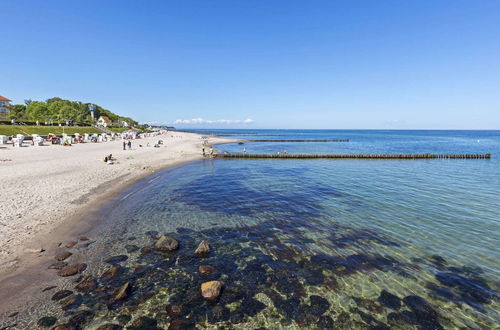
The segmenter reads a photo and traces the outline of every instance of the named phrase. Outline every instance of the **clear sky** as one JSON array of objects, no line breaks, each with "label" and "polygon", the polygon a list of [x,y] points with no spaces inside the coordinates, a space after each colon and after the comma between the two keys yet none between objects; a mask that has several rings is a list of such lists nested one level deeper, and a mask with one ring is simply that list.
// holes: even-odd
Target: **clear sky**
[{"label": "clear sky", "polygon": [[117,113],[130,116],[142,122],[173,123],[177,120],[200,122],[196,124],[175,123],[179,127],[306,128],[457,128],[500,129],[500,1],[465,0],[433,1],[356,1],[268,1],[258,0],[200,1],[54,0],[0,0],[0,38],[2,46],[0,53],[0,93],[20,104],[25,99],[44,100],[53,96],[96,103]]}]

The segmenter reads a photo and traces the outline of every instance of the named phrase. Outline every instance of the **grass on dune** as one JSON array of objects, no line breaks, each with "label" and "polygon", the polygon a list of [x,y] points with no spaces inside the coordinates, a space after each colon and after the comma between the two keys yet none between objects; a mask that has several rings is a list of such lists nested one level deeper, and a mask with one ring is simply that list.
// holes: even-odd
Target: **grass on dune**
[{"label": "grass on dune", "polygon": [[40,135],[47,135],[51,133],[59,135],[64,133],[69,134],[73,134],[77,133],[81,134],[90,133],[88,134],[98,133],[102,132],[93,127],[70,127],[48,126],[38,126],[16,125],[0,125],[0,135],[14,136],[18,134],[27,135],[37,134]]}]

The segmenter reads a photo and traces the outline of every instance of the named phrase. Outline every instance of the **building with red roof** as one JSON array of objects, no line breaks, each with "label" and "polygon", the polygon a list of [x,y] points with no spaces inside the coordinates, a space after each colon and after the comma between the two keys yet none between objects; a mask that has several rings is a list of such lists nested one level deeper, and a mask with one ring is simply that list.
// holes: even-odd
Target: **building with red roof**
[{"label": "building with red roof", "polygon": [[0,95],[0,119],[6,119],[9,112],[9,108],[8,107],[10,104],[11,100],[5,97]]},{"label": "building with red roof", "polygon": [[109,117],[101,115],[97,121],[97,125],[103,126],[106,127],[112,123]]}]

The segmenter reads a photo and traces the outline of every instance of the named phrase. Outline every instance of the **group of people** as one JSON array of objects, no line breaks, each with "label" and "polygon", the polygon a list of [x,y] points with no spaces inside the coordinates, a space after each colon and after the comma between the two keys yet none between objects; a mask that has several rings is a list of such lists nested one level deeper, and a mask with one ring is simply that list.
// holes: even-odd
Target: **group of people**
[{"label": "group of people", "polygon": [[202,153],[204,157],[209,156],[211,156],[212,157],[214,153],[214,151],[213,147],[210,147],[208,155],[207,152],[206,154],[205,147],[202,147]]},{"label": "group of people", "polygon": [[113,158],[112,154],[108,154],[110,155],[104,157],[104,162],[107,164],[113,164],[116,159],[114,158]]},{"label": "group of people", "polygon": [[127,150],[126,149],[127,146],[129,150],[131,149],[132,145],[131,139],[130,141],[129,139],[127,143],[127,141],[123,141],[123,150]]}]

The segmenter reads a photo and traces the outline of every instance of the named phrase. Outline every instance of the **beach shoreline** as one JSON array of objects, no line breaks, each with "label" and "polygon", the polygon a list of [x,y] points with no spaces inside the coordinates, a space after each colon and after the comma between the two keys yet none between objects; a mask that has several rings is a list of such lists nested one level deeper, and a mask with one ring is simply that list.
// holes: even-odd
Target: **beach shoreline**
[{"label": "beach shoreline", "polygon": [[[203,146],[201,135],[193,133],[170,132],[165,135],[132,140],[133,145],[132,150],[122,150],[122,140],[103,143],[87,143],[68,147],[56,146],[11,148],[0,150],[1,167],[0,179],[3,183],[0,188],[0,207],[2,211],[0,215],[0,287],[5,287],[9,280],[29,269],[52,258],[59,245],[89,231],[95,224],[81,221],[124,191],[145,178],[159,171],[194,161],[203,159],[201,150]],[[100,159],[111,152],[118,161],[111,165],[106,164]],[[228,139],[210,138],[210,145],[234,142]],[[156,140],[163,140],[164,144],[160,148],[146,147],[148,143],[152,145]]]}]

